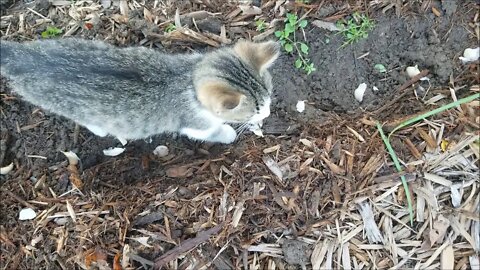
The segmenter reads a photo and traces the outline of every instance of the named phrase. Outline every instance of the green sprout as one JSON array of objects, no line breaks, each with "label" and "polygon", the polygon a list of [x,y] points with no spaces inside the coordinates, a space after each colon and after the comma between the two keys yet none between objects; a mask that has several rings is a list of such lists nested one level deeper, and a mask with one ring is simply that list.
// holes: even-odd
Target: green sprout
[{"label": "green sprout", "polygon": [[256,26],[256,30],[260,32],[263,32],[267,27],[265,20],[261,19],[255,21]]},{"label": "green sprout", "polygon": [[56,27],[48,26],[46,30],[41,33],[42,38],[52,38],[58,36],[64,32],[60,29]]},{"label": "green sprout", "polygon": [[374,67],[374,69],[378,71],[379,73],[383,73],[387,72],[387,71],[384,65],[382,64],[376,64]]},{"label": "green sprout", "polygon": [[176,30],[176,26],[173,24],[171,23],[167,25],[164,31],[167,33],[168,33],[172,32]]},{"label": "green sprout", "polygon": [[342,19],[336,22],[337,26],[340,30],[340,33],[344,35],[345,41],[342,47],[357,42],[362,39],[368,38],[368,32],[374,28],[374,22],[366,15],[355,12],[349,20]]},{"label": "green sprout", "polygon": [[299,20],[298,16],[296,14],[286,13],[287,17],[285,20],[284,31],[275,31],[275,36],[279,39],[282,46],[286,52],[291,53],[296,53],[298,56],[294,64],[297,69],[301,69],[305,71],[308,75],[316,70],[314,63],[311,63],[307,56],[309,52],[309,47],[306,43],[298,41],[295,34],[297,30],[302,30],[308,25],[308,21],[304,19]]}]

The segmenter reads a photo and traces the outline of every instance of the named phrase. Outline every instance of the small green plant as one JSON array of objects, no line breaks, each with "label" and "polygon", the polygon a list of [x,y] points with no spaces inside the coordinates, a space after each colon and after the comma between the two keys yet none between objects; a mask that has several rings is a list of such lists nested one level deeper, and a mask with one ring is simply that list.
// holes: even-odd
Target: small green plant
[{"label": "small green plant", "polygon": [[296,14],[286,13],[287,17],[285,21],[284,31],[275,31],[275,36],[279,39],[282,46],[286,52],[291,53],[296,52],[298,56],[295,62],[295,67],[298,69],[302,69],[308,74],[316,70],[314,63],[311,63],[307,56],[309,52],[309,48],[306,43],[297,41],[296,34],[295,34],[297,30],[302,30],[308,25],[308,21],[304,19],[299,20]]},{"label": "small green plant", "polygon": [[257,31],[262,32],[267,28],[267,26],[265,20],[261,19],[255,21]]},{"label": "small green plant", "polygon": [[48,26],[46,30],[41,33],[42,38],[52,38],[58,36],[64,32],[60,29],[56,27]]},{"label": "small green plant", "polygon": [[172,32],[176,30],[176,26],[173,24],[171,23],[167,25],[164,31],[167,33],[168,33]]},{"label": "small green plant", "polygon": [[374,67],[374,69],[378,71],[379,73],[383,73],[387,72],[387,71],[384,65],[382,64],[375,64]]},{"label": "small green plant", "polygon": [[337,21],[337,26],[340,30],[340,33],[344,35],[345,41],[342,47],[356,42],[360,40],[368,37],[368,32],[374,28],[374,22],[364,14],[360,14],[356,11],[348,21],[344,19]]}]

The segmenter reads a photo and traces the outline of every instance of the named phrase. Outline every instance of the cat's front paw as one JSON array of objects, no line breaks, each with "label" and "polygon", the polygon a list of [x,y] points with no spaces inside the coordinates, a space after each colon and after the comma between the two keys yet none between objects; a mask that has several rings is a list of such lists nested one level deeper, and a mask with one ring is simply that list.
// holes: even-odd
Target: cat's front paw
[{"label": "cat's front paw", "polygon": [[229,125],[225,125],[225,124],[220,127],[221,130],[217,135],[215,139],[215,141],[226,144],[229,144],[235,141],[237,134],[235,130]]}]

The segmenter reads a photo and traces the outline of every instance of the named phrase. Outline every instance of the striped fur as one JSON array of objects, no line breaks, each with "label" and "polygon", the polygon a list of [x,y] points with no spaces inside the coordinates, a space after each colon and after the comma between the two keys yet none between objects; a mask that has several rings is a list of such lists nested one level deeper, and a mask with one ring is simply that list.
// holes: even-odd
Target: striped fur
[{"label": "striped fur", "polygon": [[256,43],[241,41],[232,47],[227,47],[203,54],[181,54],[175,55],[163,54],[155,50],[142,47],[119,48],[99,41],[73,39],[49,40],[20,43],[1,41],[1,74],[9,79],[12,89],[19,94],[27,101],[44,109],[73,120],[99,136],[111,135],[123,139],[140,139],[163,133],[181,133],[193,139],[215,142],[230,143],[234,141],[237,134],[228,123],[252,123],[260,121],[270,114],[270,97],[272,90],[271,77],[267,69],[279,55],[278,45],[273,42]]}]

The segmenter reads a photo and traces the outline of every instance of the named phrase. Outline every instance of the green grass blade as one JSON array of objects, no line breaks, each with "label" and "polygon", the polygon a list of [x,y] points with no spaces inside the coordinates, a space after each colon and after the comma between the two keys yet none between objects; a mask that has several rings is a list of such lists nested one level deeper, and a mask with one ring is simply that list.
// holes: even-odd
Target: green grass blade
[{"label": "green grass blade", "polygon": [[480,98],[480,93],[478,93],[461,99],[451,103],[445,105],[433,110],[421,115],[415,117],[405,121],[400,124],[392,130],[388,137],[389,137],[396,131],[404,127],[424,119],[428,117],[460,105],[474,100]]},{"label": "green grass blade", "polygon": [[[431,116],[460,105],[474,100],[480,98],[480,93],[478,93],[445,105],[421,115],[412,118],[400,124],[392,130],[392,131],[387,138],[384,133],[381,125],[377,121],[376,124],[377,128],[388,151],[391,157],[398,172],[402,172],[402,168],[399,161],[397,156],[392,147],[389,140],[390,136],[396,131],[402,128],[424,119]],[[401,177],[402,183],[406,193],[408,208],[410,219],[411,224],[413,225],[413,211],[411,198],[410,193],[406,179],[403,175]]]},{"label": "green grass blade", "polygon": [[[384,143],[391,157],[398,172],[402,172],[402,169],[399,161],[389,141],[389,138],[385,136],[382,127],[379,123],[380,122],[376,122],[377,129],[378,129]],[[413,224],[413,209],[412,202],[410,194],[410,191],[408,187],[408,184],[404,175],[402,175],[401,178],[402,183],[404,188],[407,200],[408,210],[410,218],[410,222],[412,226]]]}]

